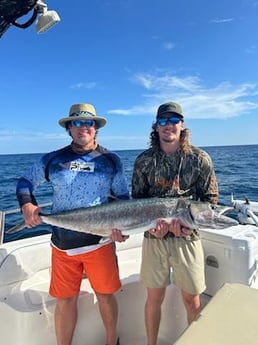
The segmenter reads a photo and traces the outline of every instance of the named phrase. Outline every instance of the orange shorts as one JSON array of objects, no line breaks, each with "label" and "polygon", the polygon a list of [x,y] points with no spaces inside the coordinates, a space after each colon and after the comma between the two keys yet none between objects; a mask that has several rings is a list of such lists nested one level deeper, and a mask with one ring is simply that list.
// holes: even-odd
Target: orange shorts
[{"label": "orange shorts", "polygon": [[53,247],[52,250],[52,266],[50,287],[49,292],[53,297],[60,298],[64,298],[71,297],[79,293],[83,274],[85,272],[94,291],[100,293],[107,294],[111,294],[117,291],[121,286],[117,262],[113,245],[112,242],[96,250],[86,253],[70,256],[63,251],[61,251]]}]

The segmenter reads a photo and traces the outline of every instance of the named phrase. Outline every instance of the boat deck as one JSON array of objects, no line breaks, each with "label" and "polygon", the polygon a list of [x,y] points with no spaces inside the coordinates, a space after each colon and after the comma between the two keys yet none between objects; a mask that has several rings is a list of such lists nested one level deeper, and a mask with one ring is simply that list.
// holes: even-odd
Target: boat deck
[{"label": "boat deck", "polygon": [[[55,301],[48,293],[50,277],[50,254],[49,235],[41,236],[3,244],[0,248],[0,315],[4,315],[1,319],[0,329],[2,342],[9,345],[55,345],[54,324],[53,316]],[[126,243],[117,244],[117,252],[122,284],[120,291],[116,294],[120,310],[118,327],[121,344],[126,345],[146,345],[144,321],[144,307],[146,292],[144,288],[139,282],[139,276],[142,235],[134,235]],[[98,309],[98,303],[86,277],[82,283],[78,304],[79,308],[79,317],[72,345],[97,345],[104,344],[104,332]],[[179,290],[172,284],[168,289],[163,310],[163,315],[160,332],[160,345],[171,345],[182,333],[186,326],[186,317]]]},{"label": "boat deck", "polygon": [[[0,309],[1,321],[0,325],[1,343],[11,345],[55,345],[54,321],[53,317],[55,305],[55,301],[48,293],[50,278],[51,263],[50,234],[5,243],[0,246]],[[207,290],[211,293],[201,295],[204,308],[199,319],[187,329],[186,315],[180,292],[173,283],[168,288],[162,308],[162,317],[159,335],[159,345],[190,345],[189,340],[185,342],[185,338],[192,337],[191,345],[229,345],[258,344],[256,328],[251,330],[253,337],[249,342],[243,342],[240,336],[232,343],[225,338],[225,342],[195,342],[192,329],[197,329],[200,340],[202,327],[218,327],[222,322],[230,322],[214,311],[208,312],[211,298],[226,283],[242,283],[247,287],[258,288],[258,234],[257,227],[240,225],[230,230],[213,231],[205,230],[202,234],[205,256]],[[121,345],[146,345],[146,341],[144,321],[144,307],[146,295],[145,289],[139,282],[139,274],[141,258],[142,234],[133,235],[124,243],[117,243],[117,251],[122,287],[116,294],[119,305],[119,322],[118,326]],[[72,345],[99,345],[104,344],[104,331],[98,308],[98,304],[87,278],[83,278],[78,304],[79,317]],[[248,323],[248,315],[253,315],[257,308],[249,312],[242,309],[243,324]],[[235,301],[230,306],[237,315],[238,305]],[[243,331],[242,326],[240,335],[247,336]],[[257,343],[251,343],[254,338]],[[206,337],[210,336],[207,330]]]}]

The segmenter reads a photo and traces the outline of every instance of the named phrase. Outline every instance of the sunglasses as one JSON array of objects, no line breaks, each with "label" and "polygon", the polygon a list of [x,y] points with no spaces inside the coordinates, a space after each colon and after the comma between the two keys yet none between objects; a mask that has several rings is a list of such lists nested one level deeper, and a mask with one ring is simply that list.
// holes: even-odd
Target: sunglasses
[{"label": "sunglasses", "polygon": [[157,124],[161,126],[165,126],[169,123],[173,125],[175,125],[179,123],[179,122],[183,120],[177,117],[170,117],[168,118],[158,118],[157,120]]},{"label": "sunglasses", "polygon": [[72,122],[71,120],[71,125],[74,127],[82,127],[83,125],[87,127],[90,127],[95,126],[95,121],[93,120],[73,120]]}]

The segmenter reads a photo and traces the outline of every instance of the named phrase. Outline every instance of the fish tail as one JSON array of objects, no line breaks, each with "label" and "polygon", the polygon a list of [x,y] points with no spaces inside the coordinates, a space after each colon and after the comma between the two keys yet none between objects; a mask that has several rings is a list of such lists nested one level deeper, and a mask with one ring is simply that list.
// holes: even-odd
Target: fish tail
[{"label": "fish tail", "polygon": [[10,229],[6,231],[6,234],[12,234],[17,232],[20,231],[26,227],[25,222],[24,220],[18,223],[14,226],[10,228]]}]

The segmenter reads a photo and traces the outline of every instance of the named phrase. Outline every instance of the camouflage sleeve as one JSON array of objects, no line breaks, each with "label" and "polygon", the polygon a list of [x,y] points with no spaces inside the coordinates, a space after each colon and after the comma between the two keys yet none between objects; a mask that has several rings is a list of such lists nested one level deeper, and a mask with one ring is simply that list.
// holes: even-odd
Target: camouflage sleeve
[{"label": "camouflage sleeve", "polygon": [[197,190],[197,192],[199,196],[201,201],[206,201],[215,204],[219,203],[218,202],[218,186],[214,168],[213,163],[210,157],[206,152],[202,151],[201,151],[199,156],[200,162],[200,173],[198,181]]},{"label": "camouflage sleeve", "polygon": [[149,184],[146,171],[148,171],[147,167],[148,163],[146,159],[145,155],[142,154],[136,158],[134,165],[132,179],[132,197],[135,198],[143,198],[148,197],[149,185]]}]

